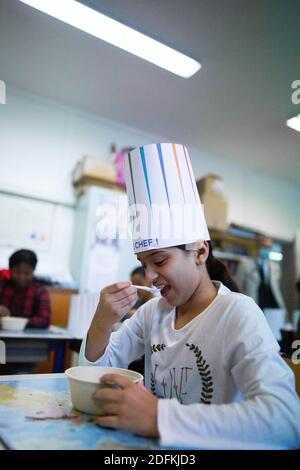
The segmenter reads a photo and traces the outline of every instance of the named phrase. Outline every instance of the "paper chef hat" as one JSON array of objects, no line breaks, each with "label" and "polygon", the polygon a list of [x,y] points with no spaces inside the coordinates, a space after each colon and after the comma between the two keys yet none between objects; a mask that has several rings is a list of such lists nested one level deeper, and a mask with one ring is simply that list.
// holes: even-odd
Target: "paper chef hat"
[{"label": "paper chef hat", "polygon": [[153,249],[163,248],[192,243],[197,241],[210,239],[192,168],[186,147],[182,145],[170,143],[161,143],[142,146],[131,151],[125,161],[125,167],[127,194],[129,203],[134,252],[136,253]]}]

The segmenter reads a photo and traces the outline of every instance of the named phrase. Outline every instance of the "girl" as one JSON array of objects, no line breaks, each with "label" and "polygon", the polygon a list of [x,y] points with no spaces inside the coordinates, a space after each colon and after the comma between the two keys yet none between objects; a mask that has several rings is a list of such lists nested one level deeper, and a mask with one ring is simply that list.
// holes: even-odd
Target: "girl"
[{"label": "girl", "polygon": [[[125,429],[144,436],[159,437],[163,447],[208,448],[292,448],[300,445],[300,414],[299,401],[295,393],[293,374],[278,354],[279,347],[268,326],[262,312],[252,299],[239,293],[223,266],[214,259],[209,242],[209,235],[186,148],[180,144],[149,144],[130,152],[126,164],[126,179],[129,202],[133,207],[133,249],[144,268],[147,281],[160,289],[161,296],[148,301],[116,332],[112,333],[113,326],[123,318],[136,302],[137,291],[128,281],[110,285],[102,290],[99,304],[87,335],[81,347],[80,364],[127,368],[130,363],[145,353],[145,387],[133,384],[119,375],[107,375],[102,382],[117,384],[118,388],[105,388],[96,392],[94,398],[107,400],[104,409],[106,416],[98,417],[98,423],[104,426]],[[162,205],[163,217],[157,209],[156,203]]]},{"label": "girl", "polygon": [[[96,392],[95,399],[109,400],[104,408],[106,416],[97,418],[99,425],[124,429],[145,436],[159,437],[162,446],[213,449],[217,448],[252,449],[296,448],[300,443],[300,414],[299,401],[294,391],[294,381],[292,373],[278,354],[279,347],[266,322],[262,312],[251,298],[227,289],[221,280],[235,290],[225,269],[213,257],[209,242],[204,241],[194,250],[184,249],[189,247],[173,247],[142,252],[137,255],[145,270],[146,278],[161,290],[161,297],[152,299],[140,308],[133,317],[123,323],[123,327],[112,334],[113,325],[121,320],[136,302],[136,289],[127,282],[122,282],[111,285],[102,290],[99,304],[87,336],[81,347],[80,363],[126,368],[130,362],[145,353],[145,387],[138,386],[117,375],[107,375],[101,382],[120,385],[117,389],[103,389]],[[218,272],[219,278],[213,275]]]}]

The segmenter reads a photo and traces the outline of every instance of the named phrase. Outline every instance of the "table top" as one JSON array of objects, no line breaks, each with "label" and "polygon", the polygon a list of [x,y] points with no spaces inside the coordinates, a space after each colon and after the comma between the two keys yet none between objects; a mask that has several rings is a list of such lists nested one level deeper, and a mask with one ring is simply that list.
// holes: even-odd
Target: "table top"
[{"label": "table top", "polygon": [[30,339],[65,340],[71,340],[75,337],[65,328],[58,327],[53,325],[51,325],[48,329],[27,328],[21,331],[10,330],[6,330],[0,329],[0,339],[4,338],[11,339],[19,338],[24,339]]},{"label": "table top", "polygon": [[67,378],[64,374],[37,374],[35,375],[22,375],[0,376],[0,441],[6,448],[13,449],[42,450],[46,449],[65,450],[75,449],[80,450],[97,449],[110,450],[159,449],[158,441],[140,437],[126,432],[104,428],[94,424],[92,415],[85,414],[73,409],[71,403]]}]

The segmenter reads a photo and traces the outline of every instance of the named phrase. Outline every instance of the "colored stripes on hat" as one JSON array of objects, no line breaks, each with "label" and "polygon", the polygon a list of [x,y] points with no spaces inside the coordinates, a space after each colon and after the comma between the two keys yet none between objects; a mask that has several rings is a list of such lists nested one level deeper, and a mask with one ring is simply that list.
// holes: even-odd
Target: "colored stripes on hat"
[{"label": "colored stripes on hat", "polygon": [[[144,147],[139,147],[139,152],[141,160],[144,178],[148,197],[151,209],[152,207],[152,199],[150,186],[149,179],[149,174],[147,166],[147,161]],[[161,171],[163,179],[164,185],[169,207],[170,209],[170,201],[169,192],[162,148],[161,144],[156,144],[157,151],[159,159]],[[183,182],[182,173],[180,167],[177,149],[176,144],[171,144],[179,182],[184,202],[186,204],[186,200]],[[129,152],[128,157],[130,176],[134,199],[135,205],[137,204],[135,184],[134,183],[134,166],[131,156]],[[188,171],[190,182],[194,193],[195,203],[197,200],[195,190],[194,179],[190,167],[186,150],[184,146],[182,146],[186,164]]]}]

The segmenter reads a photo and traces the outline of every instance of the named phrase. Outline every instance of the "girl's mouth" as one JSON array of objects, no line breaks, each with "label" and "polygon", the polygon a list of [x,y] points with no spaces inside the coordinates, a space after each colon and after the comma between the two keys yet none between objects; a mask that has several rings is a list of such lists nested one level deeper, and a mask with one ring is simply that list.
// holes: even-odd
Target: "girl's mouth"
[{"label": "girl's mouth", "polygon": [[167,296],[169,291],[170,291],[171,288],[170,285],[167,285],[163,287],[164,288],[160,290],[162,291],[160,291],[162,296],[165,297]]}]

